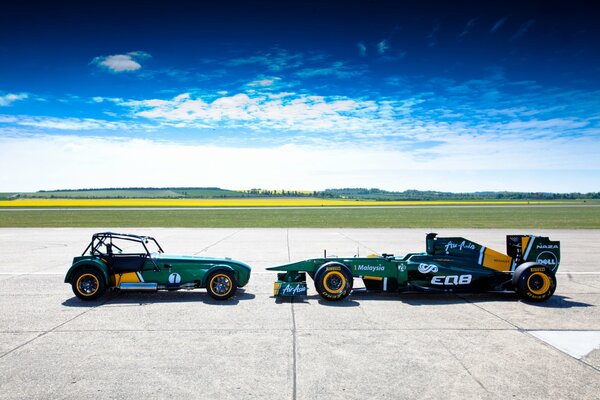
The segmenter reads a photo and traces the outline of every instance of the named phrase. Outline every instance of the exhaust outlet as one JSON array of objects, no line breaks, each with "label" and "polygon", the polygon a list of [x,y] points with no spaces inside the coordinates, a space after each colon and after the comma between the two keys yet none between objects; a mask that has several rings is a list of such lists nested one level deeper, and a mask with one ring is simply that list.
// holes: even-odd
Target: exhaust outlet
[{"label": "exhaust outlet", "polygon": [[156,283],[122,283],[117,287],[121,290],[128,291],[157,291],[158,289],[158,284]]}]

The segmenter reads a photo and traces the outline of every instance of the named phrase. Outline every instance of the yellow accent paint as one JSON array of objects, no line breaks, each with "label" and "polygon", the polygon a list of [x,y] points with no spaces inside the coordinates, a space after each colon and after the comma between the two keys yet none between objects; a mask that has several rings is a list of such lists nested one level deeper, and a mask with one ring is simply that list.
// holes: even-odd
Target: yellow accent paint
[{"label": "yellow accent paint", "polygon": [[[322,281],[324,286],[326,290],[330,292],[332,294],[337,294],[341,292],[345,289],[346,285],[346,279],[344,275],[340,272],[338,271],[329,271],[323,276]],[[337,275],[342,281],[342,283],[338,289],[334,290],[329,287],[327,283],[327,278],[332,275]]]},{"label": "yellow accent paint", "polygon": [[[545,274],[540,272],[536,272],[529,276],[527,280],[527,286],[530,292],[535,295],[542,295],[546,293],[550,288],[551,284],[550,278]],[[532,289],[531,285],[530,284],[530,280],[535,276],[541,276],[543,281],[543,285],[540,289],[536,290]]]},{"label": "yellow accent paint", "polygon": [[530,239],[530,237],[522,237],[522,245],[521,249],[522,255],[523,257],[525,253]]},{"label": "yellow accent paint", "polygon": [[114,274],[113,277],[115,281],[115,285],[119,285],[121,283],[136,283],[140,282],[140,280],[136,272],[128,272],[126,273],[118,274]]},{"label": "yellow accent paint", "polygon": [[275,282],[274,285],[274,295],[277,295],[279,290],[281,286],[281,284],[277,282]]},{"label": "yellow accent paint", "polygon": [[[25,207],[273,207],[332,206],[415,206],[422,205],[426,206],[437,205],[517,205],[540,204],[558,204],[554,201],[539,201],[535,202],[521,201],[382,201],[342,199],[298,198],[246,198],[224,199],[160,199],[154,198],[124,199],[39,199],[22,198],[0,202],[0,208]],[[561,204],[579,203],[577,202],[560,202]]]},{"label": "yellow accent paint", "polygon": [[[220,296],[225,296],[230,293],[230,292],[232,289],[232,283],[230,277],[225,274],[220,273],[215,275],[211,278],[209,288],[215,295]],[[229,289],[227,292],[223,293],[217,293],[212,290],[212,285],[216,278],[218,278],[219,277],[225,277],[229,283]]]},{"label": "yellow accent paint", "polygon": [[370,276],[363,276],[363,279],[374,280],[379,281],[381,281],[385,278],[380,277]]},{"label": "yellow accent paint", "polygon": [[483,262],[483,266],[492,269],[503,272],[509,272],[511,268],[512,258],[508,256],[491,249],[486,248],[484,254]]},{"label": "yellow accent paint", "polygon": [[[76,284],[77,291],[83,296],[87,297],[92,296],[97,293],[98,290],[100,286],[99,283],[98,279],[95,275],[87,273],[80,276],[77,281]],[[79,286],[81,279],[88,276],[93,278],[96,282],[96,290],[93,292],[89,294],[85,293],[80,290]]]}]

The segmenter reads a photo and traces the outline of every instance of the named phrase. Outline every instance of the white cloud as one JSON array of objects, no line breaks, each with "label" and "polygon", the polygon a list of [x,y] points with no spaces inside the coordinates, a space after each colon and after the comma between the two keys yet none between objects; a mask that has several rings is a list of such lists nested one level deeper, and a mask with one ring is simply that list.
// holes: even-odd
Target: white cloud
[{"label": "white cloud", "polygon": [[359,51],[359,55],[363,57],[365,57],[367,54],[367,48],[365,44],[359,42],[357,45]]},{"label": "white cloud", "polygon": [[[339,96],[322,97],[284,92],[274,96],[258,95],[250,96],[244,93],[220,97],[210,102],[192,96],[186,92],[170,100],[150,99],[121,102],[121,106],[131,108],[135,116],[142,117],[161,123],[183,123],[190,128],[198,124],[215,126],[240,127],[257,130],[298,131],[311,133],[328,132],[380,132],[388,129],[393,120],[393,112],[385,117],[382,112],[390,107],[385,101],[362,100]],[[418,103],[396,102],[398,112],[406,113],[410,106]]]},{"label": "white cloud", "polygon": [[274,78],[270,78],[258,79],[250,82],[245,86],[254,87],[268,87],[273,85],[276,81],[281,80],[281,78],[277,77],[272,77]]},{"label": "white cloud", "polygon": [[[181,94],[171,99],[156,99],[121,101],[116,104],[130,109],[131,116],[144,118],[157,127],[232,129],[239,129],[241,138],[250,131],[261,132],[257,135],[249,135],[272,143],[318,143],[326,137],[329,142],[344,145],[348,143],[382,143],[397,148],[406,147],[407,141],[415,146],[429,143],[429,147],[438,147],[430,142],[445,142],[459,136],[488,137],[493,140],[506,137],[534,139],[580,136],[590,137],[596,134],[595,125],[588,120],[566,116],[558,117],[527,106],[507,108],[473,110],[468,107],[454,107],[450,104],[446,107],[432,109],[425,98],[385,99],[373,100],[340,96],[319,96],[289,92],[263,94],[259,93],[241,93],[225,95],[211,100],[195,97],[188,93]],[[403,84],[402,80],[387,83],[394,84]]]},{"label": "white cloud", "polygon": [[473,18],[468,21],[463,30],[459,36],[459,37],[463,37],[467,35],[471,31],[475,24],[478,18]]},{"label": "white cloud", "polygon": [[18,101],[24,100],[28,98],[28,94],[26,93],[19,93],[15,94],[13,93],[9,93],[4,95],[0,95],[0,106],[10,106],[13,102]]},{"label": "white cloud", "polygon": [[20,126],[53,130],[81,131],[88,130],[106,130],[129,129],[133,128],[132,124],[87,118],[64,118],[40,116],[22,116],[0,115],[0,124],[7,124]]},{"label": "white cloud", "polygon": [[[587,140],[551,141],[545,144],[512,139],[501,142],[470,137],[456,137],[434,153],[419,150],[403,151],[376,145],[366,147],[357,145],[344,147],[287,145],[268,148],[244,148],[181,144],[135,139],[114,139],[68,136],[0,137],[0,169],[13,171],[0,176],[0,191],[21,191],[62,188],[152,186],[217,186],[235,189],[256,188],[321,189],[335,187],[377,187],[394,190],[414,189],[460,191],[492,190],[555,191],[587,191],[598,190],[593,185],[600,169],[600,162],[589,158],[594,154]],[[561,155],[564,150],[578,151],[582,156],[567,170],[560,170],[564,163]],[[158,163],[148,163],[147,160],[162,160]],[[139,165],[145,166],[140,173]]]},{"label": "white cloud", "polygon": [[92,61],[92,63],[113,73],[128,72],[136,71],[142,68],[141,61],[152,57],[148,53],[141,51],[128,52],[130,53],[95,57]]},{"label": "white cloud", "polygon": [[224,64],[228,66],[235,67],[247,65],[262,65],[272,72],[276,72],[299,67],[304,64],[305,56],[301,53],[292,53],[288,51],[276,48],[271,51],[265,52],[255,55],[246,57],[227,60]]},{"label": "white cloud", "polygon": [[313,68],[306,68],[298,71],[294,74],[301,78],[307,78],[329,76],[334,76],[341,79],[348,79],[364,75],[366,71],[365,71],[364,67],[349,67],[346,63],[338,61],[339,62],[333,62],[330,66],[326,66]]},{"label": "white cloud", "polygon": [[377,48],[378,54],[383,55],[390,47],[387,39],[384,39],[377,44]]},{"label": "white cloud", "polygon": [[533,19],[527,21],[520,26],[520,27],[511,38],[511,40],[515,40],[525,35],[529,30],[535,23],[536,21]]},{"label": "white cloud", "polygon": [[431,47],[435,47],[437,43],[437,32],[438,32],[440,28],[440,24],[438,23],[436,23],[429,35],[427,35],[428,42],[428,46]]},{"label": "white cloud", "polygon": [[504,24],[508,19],[508,16],[504,16],[506,17],[501,18],[495,22],[491,29],[490,28],[490,33],[492,34],[499,30]]}]

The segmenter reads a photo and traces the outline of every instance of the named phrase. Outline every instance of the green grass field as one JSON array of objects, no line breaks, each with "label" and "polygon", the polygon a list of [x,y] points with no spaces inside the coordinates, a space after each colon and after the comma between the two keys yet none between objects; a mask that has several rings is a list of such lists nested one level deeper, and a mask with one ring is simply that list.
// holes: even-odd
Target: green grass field
[{"label": "green grass field", "polygon": [[600,206],[546,206],[540,207],[524,206],[522,207],[473,207],[441,208],[428,207],[418,208],[375,208],[353,209],[342,208],[306,209],[217,209],[169,210],[89,210],[81,209],[59,210],[0,210],[0,227],[312,227],[316,228],[339,227],[368,228],[442,228],[446,227],[465,228],[573,228],[596,229],[600,228]]}]

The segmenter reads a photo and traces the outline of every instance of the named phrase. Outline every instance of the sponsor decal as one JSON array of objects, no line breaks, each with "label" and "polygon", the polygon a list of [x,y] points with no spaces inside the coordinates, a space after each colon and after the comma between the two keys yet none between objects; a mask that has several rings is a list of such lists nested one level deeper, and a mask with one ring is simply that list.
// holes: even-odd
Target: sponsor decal
[{"label": "sponsor decal", "polygon": [[386,268],[382,265],[357,265],[355,268],[355,270],[362,271],[369,271],[373,272],[378,271],[384,271],[385,269]]},{"label": "sponsor decal", "polygon": [[536,249],[557,249],[560,247],[556,244],[553,245],[549,244],[538,244],[536,247]]},{"label": "sponsor decal", "polygon": [[423,274],[426,274],[431,272],[436,273],[438,272],[438,266],[431,264],[420,263],[418,267],[418,271]]},{"label": "sponsor decal", "polygon": [[555,254],[549,251],[544,251],[539,254],[536,259],[536,263],[540,264],[541,265],[549,266],[554,267],[552,266],[557,266],[558,262],[557,258]]},{"label": "sponsor decal", "polygon": [[471,283],[472,279],[472,275],[451,275],[447,276],[434,276],[431,280],[431,284],[436,285],[444,285],[448,286],[457,285],[467,285]]},{"label": "sponsor decal", "polygon": [[181,276],[177,273],[173,273],[169,275],[168,280],[170,284],[179,284],[181,281]]},{"label": "sponsor decal", "polygon": [[298,285],[295,286],[287,285],[282,289],[281,290],[281,294],[284,295],[292,295],[305,294],[306,292],[306,287],[305,287]]},{"label": "sponsor decal", "polygon": [[463,240],[460,244],[449,241],[445,246],[446,255],[447,253],[448,255],[450,250],[457,249],[458,251],[462,251],[464,249],[471,250],[475,250],[475,244]]}]

